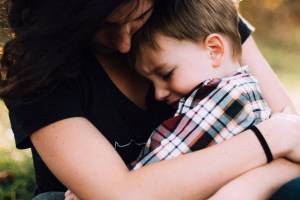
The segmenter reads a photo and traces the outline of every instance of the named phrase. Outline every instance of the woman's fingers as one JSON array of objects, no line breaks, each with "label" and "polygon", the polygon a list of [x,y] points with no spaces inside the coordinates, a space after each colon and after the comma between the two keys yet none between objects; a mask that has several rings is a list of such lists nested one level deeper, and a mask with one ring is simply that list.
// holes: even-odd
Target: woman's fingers
[{"label": "woman's fingers", "polygon": [[[271,152],[273,146],[274,152],[275,157],[284,157],[294,162],[300,163],[300,116],[295,114],[283,113],[276,113],[272,115],[271,119],[267,120],[260,124],[263,124],[264,129],[268,144],[271,146]],[[279,149],[284,150],[280,154],[276,154],[278,153],[275,147],[279,147]],[[289,108],[288,108],[283,112],[289,112]],[[273,144],[278,144],[276,145],[271,145]]]},{"label": "woman's fingers", "polygon": [[289,106],[286,106],[282,111],[282,113],[289,114],[293,114],[294,113],[293,109]]},{"label": "woman's fingers", "polygon": [[285,129],[283,132],[282,137],[291,137],[292,144],[292,148],[290,152],[286,155],[286,158],[292,161],[300,163],[300,115],[290,114],[291,109],[287,108],[283,111],[284,113],[277,114],[281,117],[282,121],[281,122],[281,126],[283,126],[283,123],[287,123],[288,127],[287,125]]},{"label": "woman's fingers", "polygon": [[68,189],[65,193],[65,197],[70,195],[72,192],[69,190]]},{"label": "woman's fingers", "polygon": [[65,193],[65,200],[80,200],[76,195],[69,190],[68,189]]}]

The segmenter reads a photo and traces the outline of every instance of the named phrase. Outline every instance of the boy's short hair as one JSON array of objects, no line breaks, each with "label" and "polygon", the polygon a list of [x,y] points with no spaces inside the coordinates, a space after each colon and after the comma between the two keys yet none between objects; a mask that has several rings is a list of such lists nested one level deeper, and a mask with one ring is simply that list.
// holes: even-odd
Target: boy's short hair
[{"label": "boy's short hair", "polygon": [[154,49],[161,49],[155,40],[155,35],[159,33],[163,35],[181,40],[189,40],[195,42],[203,42],[209,34],[216,33],[224,34],[230,41],[232,49],[232,55],[234,59],[239,59],[241,55],[241,45],[240,36],[238,30],[238,25],[239,19],[237,9],[233,0],[156,0],[154,4],[153,13],[142,29],[138,32],[134,38],[133,45],[133,53],[139,53],[143,45],[147,45]]}]

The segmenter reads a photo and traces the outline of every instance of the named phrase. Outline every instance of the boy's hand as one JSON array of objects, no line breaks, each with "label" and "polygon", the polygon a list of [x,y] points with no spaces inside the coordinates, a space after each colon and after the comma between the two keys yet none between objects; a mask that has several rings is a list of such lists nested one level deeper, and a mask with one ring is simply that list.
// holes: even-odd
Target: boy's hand
[{"label": "boy's hand", "polygon": [[73,191],[67,190],[65,193],[65,200],[81,200],[73,193],[71,192]]}]

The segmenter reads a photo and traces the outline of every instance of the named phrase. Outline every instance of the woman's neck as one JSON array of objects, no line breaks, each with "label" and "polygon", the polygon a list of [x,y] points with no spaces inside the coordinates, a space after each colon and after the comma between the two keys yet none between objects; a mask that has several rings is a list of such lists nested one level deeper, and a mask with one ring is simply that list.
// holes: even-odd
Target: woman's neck
[{"label": "woman's neck", "polygon": [[119,90],[130,100],[140,108],[146,108],[146,97],[149,86],[149,82],[145,78],[141,77],[129,63],[128,56],[115,53],[107,54],[102,54],[98,53],[96,56],[98,61],[101,65],[112,81]]}]

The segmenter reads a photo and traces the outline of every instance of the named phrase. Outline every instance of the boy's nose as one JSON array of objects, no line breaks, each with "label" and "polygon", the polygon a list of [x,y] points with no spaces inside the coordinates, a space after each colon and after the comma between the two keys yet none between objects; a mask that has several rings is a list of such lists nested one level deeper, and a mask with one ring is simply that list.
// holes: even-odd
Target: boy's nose
[{"label": "boy's nose", "polygon": [[167,100],[165,99],[169,96],[170,92],[166,89],[162,88],[155,88],[155,97],[157,101],[162,101]]}]

